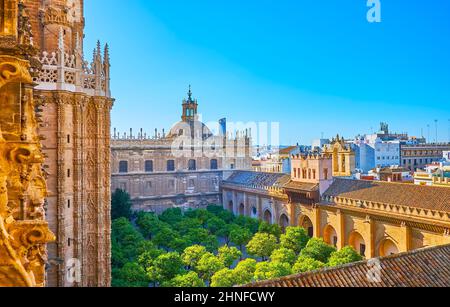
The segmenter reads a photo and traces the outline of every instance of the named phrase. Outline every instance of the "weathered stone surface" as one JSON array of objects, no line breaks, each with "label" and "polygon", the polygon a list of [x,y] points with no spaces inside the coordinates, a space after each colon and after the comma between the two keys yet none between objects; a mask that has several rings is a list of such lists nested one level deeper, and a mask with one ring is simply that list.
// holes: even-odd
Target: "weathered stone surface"
[{"label": "weathered stone surface", "polygon": [[0,215],[0,286],[10,287],[14,286],[21,287],[45,286],[45,267],[47,259],[46,243],[55,240],[54,234],[49,229],[45,217],[44,203],[47,192],[45,178],[42,171],[43,157],[39,137],[37,133],[37,119],[34,111],[38,107],[33,98],[33,89],[29,63],[26,59],[31,55],[24,52],[30,44],[30,36],[25,35],[28,30],[28,20],[23,14],[22,6],[15,0],[0,1],[0,15],[2,19],[0,26],[1,53],[0,58]]}]

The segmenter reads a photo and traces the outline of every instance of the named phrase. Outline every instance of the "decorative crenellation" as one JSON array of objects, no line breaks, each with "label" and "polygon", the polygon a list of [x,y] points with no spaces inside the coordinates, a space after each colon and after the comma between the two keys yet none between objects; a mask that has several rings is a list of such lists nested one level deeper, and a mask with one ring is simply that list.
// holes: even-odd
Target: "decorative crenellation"
[{"label": "decorative crenellation", "polygon": [[102,54],[100,42],[98,42],[93,54],[93,59],[91,63],[84,60],[80,44],[78,42],[75,49],[70,53],[65,51],[65,45],[63,39],[64,36],[62,28],[60,28],[58,50],[52,52],[44,51],[36,58],[42,66],[34,74],[33,82],[38,83],[37,90],[64,90],[72,92],[79,92],[94,96],[100,96],[111,97],[110,86],[110,69],[109,48],[106,43]]},{"label": "decorative crenellation", "polygon": [[[121,132],[114,127],[112,135],[112,140],[118,141],[123,140],[127,141],[131,140],[142,141],[152,141],[163,140],[173,138],[173,136],[170,136],[165,129],[160,130],[156,128],[153,133],[147,133],[141,128],[137,134],[135,134],[133,128],[130,128],[129,131]],[[251,131],[247,129],[242,131],[236,131],[235,133],[227,132],[224,136],[220,135],[220,139],[237,140],[250,140],[252,136],[251,135]],[[211,137],[215,137],[212,134]]]},{"label": "decorative crenellation", "polygon": [[442,211],[427,209],[416,208],[412,207],[389,204],[374,202],[357,200],[353,199],[340,197],[325,196],[321,199],[328,203],[333,203],[337,205],[341,205],[345,206],[356,207],[362,209],[372,210],[404,215],[415,217],[437,220],[445,222],[450,222],[450,213]]}]

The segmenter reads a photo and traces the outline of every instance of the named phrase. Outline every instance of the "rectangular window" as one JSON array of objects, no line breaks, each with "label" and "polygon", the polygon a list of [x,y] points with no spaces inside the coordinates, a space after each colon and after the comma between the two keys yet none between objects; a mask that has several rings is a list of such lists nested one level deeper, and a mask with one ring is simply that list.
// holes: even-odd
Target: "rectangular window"
[{"label": "rectangular window", "polygon": [[167,161],[167,170],[168,172],[172,172],[175,171],[175,162],[174,160],[171,160]]},{"label": "rectangular window", "polygon": [[210,166],[211,170],[217,170],[218,168],[218,160],[216,159],[212,159],[210,162]]},{"label": "rectangular window", "polygon": [[128,161],[120,161],[119,164],[119,173],[128,173]]},{"label": "rectangular window", "polygon": [[71,176],[71,171],[69,168],[67,171],[67,177],[70,178]]},{"label": "rectangular window", "polygon": [[69,209],[71,208],[71,202],[69,198],[67,201],[68,210]]},{"label": "rectangular window", "polygon": [[188,170],[191,171],[195,171],[196,169],[196,160],[189,160],[188,163]]},{"label": "rectangular window", "polygon": [[152,160],[149,160],[145,161],[145,171],[146,173],[150,173],[153,172],[153,162]]},{"label": "rectangular window", "polygon": [[324,169],[324,180],[328,180],[328,169]]}]

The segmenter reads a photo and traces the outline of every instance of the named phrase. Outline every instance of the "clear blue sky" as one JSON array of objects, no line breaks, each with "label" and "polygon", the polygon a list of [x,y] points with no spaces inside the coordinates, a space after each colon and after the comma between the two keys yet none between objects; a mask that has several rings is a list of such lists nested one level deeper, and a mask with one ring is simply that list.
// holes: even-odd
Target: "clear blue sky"
[{"label": "clear blue sky", "polygon": [[122,131],[143,128],[148,131],[170,127],[181,115],[181,99],[186,96],[187,86],[192,83],[194,95],[198,100],[204,121],[214,121],[223,117],[234,122],[264,121],[280,123],[281,144],[308,143],[322,135],[330,137],[338,133],[350,137],[378,129],[380,120],[389,122],[392,130],[400,132],[406,131],[413,135],[427,134],[427,124],[431,125],[432,137],[434,141],[434,120],[439,118],[439,139],[443,141],[449,139],[450,99],[450,0],[382,0],[382,23],[368,24],[366,0],[127,0],[85,0],[86,34],[86,54],[90,57],[97,39],[110,44],[112,67],[112,89],[116,102],[112,114],[112,126]]}]

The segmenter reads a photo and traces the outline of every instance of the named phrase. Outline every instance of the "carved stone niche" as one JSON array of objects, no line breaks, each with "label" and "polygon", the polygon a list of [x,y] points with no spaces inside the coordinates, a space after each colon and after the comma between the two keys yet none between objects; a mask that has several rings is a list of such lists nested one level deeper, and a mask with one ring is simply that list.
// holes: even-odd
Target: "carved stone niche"
[{"label": "carved stone niche", "polygon": [[45,217],[44,204],[47,193],[46,185],[42,170],[43,157],[41,151],[41,147],[37,133],[37,123],[34,112],[35,108],[28,62],[12,56],[0,56],[0,186],[0,286],[7,287],[17,286],[26,287],[45,286],[46,243],[56,239],[49,229]]}]

